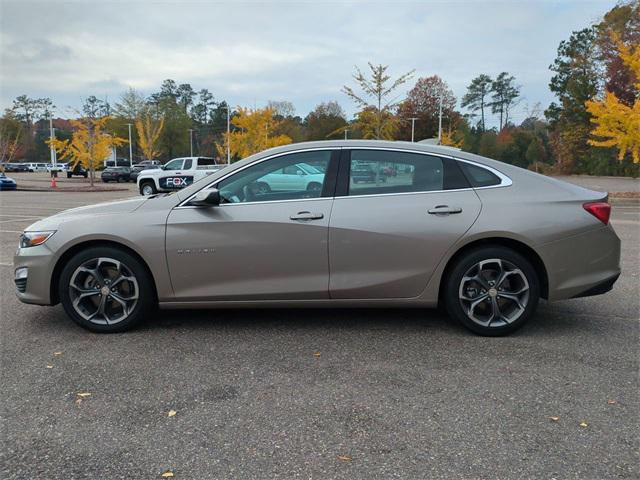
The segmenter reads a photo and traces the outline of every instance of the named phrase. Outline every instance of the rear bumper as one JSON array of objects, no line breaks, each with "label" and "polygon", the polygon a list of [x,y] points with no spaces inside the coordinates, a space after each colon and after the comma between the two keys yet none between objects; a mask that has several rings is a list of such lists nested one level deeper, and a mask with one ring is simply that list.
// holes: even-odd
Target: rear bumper
[{"label": "rear bumper", "polygon": [[538,250],[547,269],[549,289],[548,300],[552,301],[605,293],[610,290],[620,274],[620,255],[621,247],[620,240],[611,225],[543,245]]}]

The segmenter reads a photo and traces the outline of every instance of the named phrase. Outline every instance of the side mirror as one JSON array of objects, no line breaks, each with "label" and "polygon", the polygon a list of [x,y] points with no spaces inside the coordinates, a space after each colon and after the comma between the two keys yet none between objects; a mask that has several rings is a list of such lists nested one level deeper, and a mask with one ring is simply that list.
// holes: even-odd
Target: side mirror
[{"label": "side mirror", "polygon": [[189,203],[190,205],[195,206],[207,207],[218,206],[220,205],[220,194],[219,190],[214,188],[215,189],[210,189],[202,190],[196,194],[193,198]]}]

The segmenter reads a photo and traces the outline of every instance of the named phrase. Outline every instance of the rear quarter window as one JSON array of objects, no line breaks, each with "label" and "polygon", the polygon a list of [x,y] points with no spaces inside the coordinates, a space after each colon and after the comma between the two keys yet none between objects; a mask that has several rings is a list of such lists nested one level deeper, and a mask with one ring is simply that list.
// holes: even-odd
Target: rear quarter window
[{"label": "rear quarter window", "polygon": [[458,163],[472,187],[477,188],[498,185],[501,183],[501,179],[497,175],[486,169],[478,166],[463,162],[458,162]]}]

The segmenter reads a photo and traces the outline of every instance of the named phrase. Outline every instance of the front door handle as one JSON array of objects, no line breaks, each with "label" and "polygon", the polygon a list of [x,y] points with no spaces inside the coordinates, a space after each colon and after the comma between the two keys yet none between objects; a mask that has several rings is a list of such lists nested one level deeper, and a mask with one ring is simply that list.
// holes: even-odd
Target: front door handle
[{"label": "front door handle", "polygon": [[457,214],[462,212],[462,208],[458,207],[450,207],[447,205],[440,205],[428,210],[428,214],[441,215]]},{"label": "front door handle", "polygon": [[314,213],[307,211],[303,211],[291,216],[290,217],[291,220],[300,220],[305,221],[323,219],[324,215],[321,213]]}]

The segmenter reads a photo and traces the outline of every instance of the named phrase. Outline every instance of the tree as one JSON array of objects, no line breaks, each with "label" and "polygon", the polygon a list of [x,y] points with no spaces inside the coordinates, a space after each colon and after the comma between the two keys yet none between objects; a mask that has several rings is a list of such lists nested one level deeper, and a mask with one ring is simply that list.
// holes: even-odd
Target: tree
[{"label": "tree", "polygon": [[514,84],[515,78],[506,72],[501,72],[491,84],[492,100],[488,105],[492,107],[492,113],[499,114],[499,129],[502,130],[503,126],[507,124],[509,119],[509,111],[520,94],[520,88]]},{"label": "tree", "polygon": [[216,104],[214,97],[207,89],[201,89],[198,93],[198,99],[197,101],[191,110],[191,116],[194,121],[200,125],[204,125],[210,122],[212,111]]},{"label": "tree", "polygon": [[274,117],[274,112],[271,108],[257,109],[251,109],[239,107],[238,112],[232,119],[232,123],[238,130],[230,132],[230,138],[225,132],[223,144],[217,144],[217,148],[220,156],[226,156],[226,142],[229,142],[231,155],[235,157],[244,158],[260,151],[277,146],[291,143],[291,138],[285,135],[275,135],[280,123]]},{"label": "tree", "polygon": [[386,72],[389,66],[379,65],[375,66],[369,62],[370,78],[366,77],[359,68],[355,67],[356,72],[353,77],[362,92],[358,94],[352,87],[344,86],[342,91],[358,105],[362,110],[358,113],[356,125],[363,133],[364,138],[387,139],[393,139],[398,127],[398,122],[393,112],[398,105],[397,96],[393,96],[398,88],[413,76],[414,70],[406,73],[393,80]]},{"label": "tree", "polygon": [[164,126],[164,118],[161,117],[159,121],[154,121],[151,115],[147,113],[140,118],[136,119],[135,124],[138,137],[138,143],[143,153],[145,159],[152,160],[160,156],[159,143],[159,139]]},{"label": "tree", "polygon": [[93,118],[109,116],[111,108],[108,102],[99,99],[95,96],[91,95],[84,100],[82,107],[82,111],[85,117]]},{"label": "tree", "polygon": [[293,117],[295,114],[295,108],[293,104],[289,101],[277,101],[269,100],[267,106],[274,111],[274,115],[282,118]]},{"label": "tree", "polygon": [[[592,132],[592,136],[589,140],[589,144],[598,147],[616,147],[618,151],[618,160],[623,160],[628,152],[631,156],[634,163],[640,163],[640,98],[636,98],[634,105],[630,107],[619,100],[614,93],[607,91],[603,100],[590,100],[586,102],[586,108],[593,116],[591,122],[596,125]],[[636,79],[636,83],[631,86],[636,92],[640,91],[640,44],[632,47],[626,45],[621,41],[619,36],[614,35],[614,40],[619,50],[620,57],[625,66],[632,72]]]},{"label": "tree", "polygon": [[126,139],[108,134],[104,129],[110,117],[105,117],[91,118],[89,117],[77,120],[71,120],[71,123],[75,129],[71,140],[64,140],[56,139],[48,140],[47,143],[53,147],[59,155],[59,159],[71,159],[75,164],[79,163],[89,170],[90,183],[93,188],[96,167],[109,157],[112,148],[128,143]]},{"label": "tree", "polygon": [[461,106],[464,108],[468,107],[473,112],[480,111],[481,115],[480,127],[483,132],[486,130],[485,119],[485,107],[489,105],[486,99],[491,90],[492,80],[488,75],[482,74],[472,80],[471,84],[467,88],[467,92],[462,100]]},{"label": "tree", "polygon": [[438,75],[428,77],[419,78],[413,88],[408,92],[406,100],[401,103],[398,108],[398,116],[405,120],[401,128],[399,137],[407,140],[411,139],[411,123],[407,120],[412,117],[416,117],[414,137],[418,139],[433,138],[437,136],[439,124],[440,98],[442,101],[442,108],[443,118],[447,121],[449,128],[452,120],[452,113],[455,108],[457,100],[449,86]]},{"label": "tree", "polygon": [[144,97],[142,94],[133,88],[130,88],[121,95],[119,102],[114,105],[113,112],[115,116],[125,119],[130,120],[136,119],[144,113],[147,107]]},{"label": "tree", "polygon": [[31,132],[33,125],[37,120],[50,117],[54,108],[55,108],[50,98],[30,98],[26,95],[20,95],[13,102],[13,106],[11,110],[13,111],[17,120],[24,122],[29,132]]},{"label": "tree", "polygon": [[637,93],[633,87],[636,75],[620,58],[618,46],[614,38],[628,46],[640,44],[640,4],[639,0],[635,0],[618,4],[605,14],[603,20],[595,26],[596,36],[596,42],[599,49],[599,56],[604,65],[605,73],[604,79],[606,91],[613,93],[620,102],[631,107],[637,97]]},{"label": "tree", "polygon": [[194,99],[197,95],[193,89],[190,84],[181,84],[177,87],[176,92],[177,102],[181,105],[186,113],[193,103]]},{"label": "tree", "polygon": [[11,112],[9,112],[2,118],[0,118],[0,164],[10,163],[17,152],[18,152],[20,145],[19,141],[22,133],[22,125]]},{"label": "tree", "polygon": [[334,101],[319,103],[312,112],[310,112],[304,120],[304,124],[306,128],[306,140],[324,140],[331,137],[335,137],[341,135],[347,125],[346,116],[344,112],[338,103]]},{"label": "tree", "polygon": [[540,163],[546,163],[547,159],[546,151],[542,142],[539,138],[535,137],[530,143],[525,153],[526,162],[530,165],[536,165]]},{"label": "tree", "polygon": [[549,86],[551,90],[559,99],[559,104],[552,103],[545,113],[554,132],[552,136],[552,145],[560,171],[572,172],[580,159],[588,158],[589,146],[587,142],[589,133],[591,116],[585,107],[586,102],[597,95],[603,75],[599,62],[594,29],[590,27],[579,31],[573,32],[568,40],[564,40],[560,43],[557,56],[550,68],[554,73]]}]

